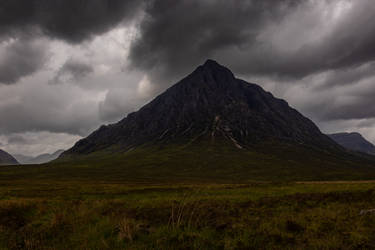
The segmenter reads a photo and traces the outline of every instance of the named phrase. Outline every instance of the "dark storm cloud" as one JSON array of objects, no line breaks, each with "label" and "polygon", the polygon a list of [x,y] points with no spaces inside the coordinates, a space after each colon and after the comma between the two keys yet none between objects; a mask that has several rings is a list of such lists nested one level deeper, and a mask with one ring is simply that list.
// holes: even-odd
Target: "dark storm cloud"
[{"label": "dark storm cloud", "polygon": [[[142,0],[40,0],[0,0],[0,44],[2,47],[6,43],[11,43],[15,40],[20,40],[6,47],[7,50],[0,60],[0,83],[9,84],[17,82],[20,78],[30,75],[40,69],[43,65],[47,48],[30,41],[46,36],[50,38],[62,40],[75,44],[83,42],[114,28],[120,23],[134,19],[143,4]],[[61,73],[70,73],[73,78],[79,77],[90,71],[90,65],[76,64],[65,64]]]},{"label": "dark storm cloud", "polygon": [[36,35],[39,32],[50,37],[64,40],[73,43],[78,43],[95,35],[103,33],[111,29],[120,22],[130,20],[133,18],[143,1],[141,0],[44,0],[0,0],[0,35],[6,38],[18,36],[19,33],[32,35]]},{"label": "dark storm cloud", "polygon": [[58,71],[53,79],[50,83],[60,83],[65,82],[78,81],[80,80],[89,74],[93,72],[93,66],[88,63],[74,59],[70,58],[72,59],[67,60],[64,64]]},{"label": "dark storm cloud", "polygon": [[149,4],[146,10],[146,16],[143,20],[140,27],[140,37],[132,45],[129,57],[134,67],[150,70],[157,66],[159,70],[166,70],[167,75],[173,72],[180,72],[200,63],[207,58],[214,56],[217,51],[233,47],[248,49],[254,46],[256,37],[261,27],[265,26],[271,16],[276,21],[296,6],[300,1],[293,0],[273,1],[268,0],[244,1],[202,1],[194,0],[190,1],[156,0]]},{"label": "dark storm cloud", "polygon": [[[299,79],[308,75],[329,70],[334,70],[357,66],[375,60],[375,30],[372,24],[374,9],[373,1],[363,0],[349,2],[345,0],[341,1],[326,1],[316,2],[305,0],[297,1],[266,1],[262,0],[244,1],[176,1],[154,0],[146,10],[146,15],[140,27],[140,36],[132,45],[130,56],[133,66],[149,71],[154,69],[165,70],[165,76],[175,72],[186,72],[192,65],[196,65],[210,57],[230,66],[237,72],[243,74],[273,76],[280,79]],[[325,3],[328,9],[334,3],[352,4],[351,8],[338,23],[334,25],[328,34],[322,34],[331,20],[326,16],[312,16],[309,21],[303,14],[296,20],[292,19],[287,27],[280,27],[282,23],[287,21],[297,13],[304,12],[308,13],[319,3]],[[284,34],[289,32],[289,26],[297,26],[295,32],[288,38],[290,42],[282,45],[277,41],[278,30],[283,29]],[[317,32],[306,34],[311,25],[312,20],[317,23]],[[266,31],[273,28],[275,33],[265,34]],[[298,39],[303,39],[306,41],[298,43]],[[293,48],[294,42],[298,45]]]},{"label": "dark storm cloud", "polygon": [[[318,88],[314,90],[307,91],[308,95],[300,92],[294,92],[294,95],[299,95],[300,103],[300,110],[304,114],[316,121],[324,122],[329,121],[362,120],[371,119],[375,119],[375,106],[373,105],[375,92],[374,84],[375,80],[375,74],[372,74],[372,76],[350,85],[335,85],[330,88]],[[349,75],[349,72],[344,73]]]},{"label": "dark storm cloud", "polygon": [[[372,98],[360,98],[360,99],[350,102],[342,104],[339,106],[326,106],[323,111],[319,112],[322,120],[339,120],[362,119],[375,118],[375,108],[373,104],[374,102]],[[324,107],[319,107],[322,108]]]},{"label": "dark storm cloud", "polygon": [[5,47],[3,54],[0,58],[0,84],[11,84],[17,82],[21,78],[29,75],[35,72],[41,68],[45,63],[48,57],[48,54],[46,50],[47,45],[43,41],[35,40],[24,40],[22,39],[14,41]]},{"label": "dark storm cloud", "polygon": [[[357,118],[372,125],[375,112],[373,101],[374,92],[371,80],[375,80],[375,31],[373,21],[375,10],[374,0],[243,0],[13,0],[0,0],[0,135],[18,134],[45,131],[84,136],[101,124],[123,118],[128,113],[191,71],[209,57],[232,69],[235,74],[245,79],[268,86],[278,97],[287,99],[295,107],[319,123],[327,121],[350,121]],[[34,73],[43,68],[47,69],[26,79],[28,84],[6,86]],[[143,77],[147,78],[150,91],[138,84]],[[113,45],[112,39],[125,44],[122,48]],[[120,73],[119,64],[131,66]],[[49,78],[51,83],[71,82],[76,84],[47,84]],[[129,53],[128,62],[121,57]],[[128,40],[132,41],[128,52]],[[99,39],[91,39],[102,34]],[[104,34],[113,29],[113,33]]]},{"label": "dark storm cloud", "polygon": [[[284,53],[275,53],[273,58],[259,56],[256,60],[259,60],[261,67],[255,67],[253,73],[268,74],[276,74],[280,76],[299,77],[303,77],[310,74],[331,70],[345,69],[358,66],[375,60],[375,48],[373,45],[375,42],[375,30],[371,22],[375,10],[373,1],[369,0],[352,1],[352,6],[349,12],[344,14],[343,18],[333,29],[329,34],[324,36],[316,42],[304,45],[292,54]],[[324,30],[326,23],[322,20],[320,29]],[[272,51],[272,47],[266,47],[266,50]],[[273,55],[263,51],[267,55]]]}]

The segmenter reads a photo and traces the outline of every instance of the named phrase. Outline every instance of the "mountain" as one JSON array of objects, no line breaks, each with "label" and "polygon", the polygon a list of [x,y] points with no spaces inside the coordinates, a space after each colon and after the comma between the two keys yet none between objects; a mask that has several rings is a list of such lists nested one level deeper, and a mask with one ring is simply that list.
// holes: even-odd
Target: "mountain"
[{"label": "mountain", "polygon": [[0,165],[17,165],[19,164],[15,158],[13,156],[6,152],[2,150],[0,150]]},{"label": "mountain", "polygon": [[313,122],[288,105],[286,101],[279,99],[255,84],[236,78],[230,70],[212,60],[208,60],[197,68],[193,72],[137,111],[132,113],[117,123],[102,126],[86,138],[79,141],[70,149],[64,152],[56,163],[70,162],[69,167],[77,164],[89,172],[87,166],[95,166],[95,171],[103,171],[103,175],[108,174],[107,169],[111,174],[148,178],[165,178],[173,176],[177,178],[201,178],[248,179],[293,178],[316,179],[338,178],[350,175],[355,176],[364,175],[360,168],[367,173],[375,170],[373,159],[365,159],[346,150],[320,131]]},{"label": "mountain", "polygon": [[21,154],[14,155],[14,156],[17,160],[19,162],[22,164],[40,164],[47,163],[56,159],[65,151],[63,150],[59,150],[51,154],[42,154],[35,157],[30,156],[26,156]]},{"label": "mountain", "polygon": [[258,142],[266,140],[278,140],[288,142],[328,148],[333,148],[337,147],[336,143],[320,132],[317,126],[311,121],[292,108],[283,100],[275,98],[272,94],[263,90],[260,86],[235,78],[232,71],[209,59],[204,65],[200,66],[191,74],[156,98],[137,112],[132,113],[118,123],[107,126],[103,126],[88,137],[78,142],[72,149],[68,150],[65,154],[86,154],[117,145],[126,150],[147,143],[167,143],[184,140],[190,142],[200,138],[213,139],[220,137],[229,141],[238,148],[244,148]]},{"label": "mountain", "polygon": [[354,133],[338,133],[327,135],[339,144],[344,147],[348,149],[352,150],[369,154],[375,155],[375,146],[364,138],[360,133],[352,132]]}]

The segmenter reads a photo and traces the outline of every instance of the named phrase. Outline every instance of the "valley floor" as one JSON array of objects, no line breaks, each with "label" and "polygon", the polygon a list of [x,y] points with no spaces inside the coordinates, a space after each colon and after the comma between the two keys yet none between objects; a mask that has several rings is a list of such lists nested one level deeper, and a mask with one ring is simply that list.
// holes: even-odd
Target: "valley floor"
[{"label": "valley floor", "polygon": [[262,182],[240,185],[226,184],[165,184],[159,185],[126,183],[75,181],[0,181],[0,249],[7,249],[243,249],[375,249],[375,197],[375,182],[338,182],[270,183]]}]

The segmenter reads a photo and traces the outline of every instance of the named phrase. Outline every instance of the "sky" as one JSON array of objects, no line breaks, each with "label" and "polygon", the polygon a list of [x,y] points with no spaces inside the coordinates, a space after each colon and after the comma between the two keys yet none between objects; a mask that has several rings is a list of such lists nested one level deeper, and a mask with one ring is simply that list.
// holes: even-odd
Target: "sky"
[{"label": "sky", "polygon": [[375,13],[375,3],[371,0],[179,0],[0,0],[0,148],[12,154],[36,155],[70,148],[77,140],[88,135],[101,125],[115,122],[136,110],[210,58],[231,69],[237,77],[258,84],[278,97],[284,99],[292,106],[311,119],[326,133],[355,131],[361,133],[371,142],[375,143],[375,24],[373,20]]}]

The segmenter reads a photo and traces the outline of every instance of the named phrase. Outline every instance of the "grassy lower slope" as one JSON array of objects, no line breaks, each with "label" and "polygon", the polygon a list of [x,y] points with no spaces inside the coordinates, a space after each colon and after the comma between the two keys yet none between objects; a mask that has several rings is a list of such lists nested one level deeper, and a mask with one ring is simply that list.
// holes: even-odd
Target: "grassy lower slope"
[{"label": "grassy lower slope", "polygon": [[38,166],[0,167],[0,179],[22,179],[26,178],[37,179],[118,181],[139,182],[198,182],[207,181],[217,183],[224,182],[245,183],[251,181],[281,181],[324,180],[356,180],[375,179],[375,161],[353,155],[345,154],[341,152],[331,152],[300,146],[270,144],[259,146],[252,150],[239,149],[230,144],[199,143],[194,145],[178,144],[163,146],[143,146],[121,154],[117,148],[110,151],[103,151],[84,156],[74,157],[69,156],[50,164]]}]

